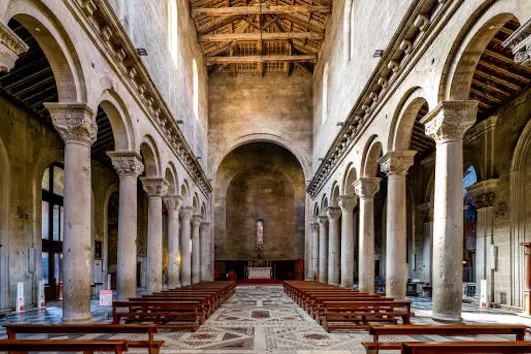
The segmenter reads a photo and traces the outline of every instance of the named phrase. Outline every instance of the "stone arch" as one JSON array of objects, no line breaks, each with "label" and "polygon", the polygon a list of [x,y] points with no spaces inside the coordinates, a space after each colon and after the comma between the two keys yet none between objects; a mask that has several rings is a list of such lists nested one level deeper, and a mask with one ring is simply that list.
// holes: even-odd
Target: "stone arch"
[{"label": "stone arch", "polygon": [[9,294],[9,223],[9,203],[10,195],[9,191],[10,175],[10,168],[8,154],[1,138],[0,139],[0,166],[2,166],[0,170],[0,252],[0,309],[5,309],[10,307]]},{"label": "stone arch", "polygon": [[194,209],[194,213],[199,214],[200,212],[200,203],[199,198],[197,192],[194,192],[194,194],[192,200],[192,205]]},{"label": "stone arch", "polygon": [[314,219],[317,220],[317,218],[318,218],[320,214],[319,213],[319,204],[317,202],[314,204],[313,215]]},{"label": "stone arch", "polygon": [[214,162],[211,172],[215,178],[220,165],[227,156],[238,147],[252,143],[258,142],[271,143],[281,146],[293,154],[297,158],[302,169],[306,180],[308,180],[311,175],[310,165],[305,157],[305,155],[292,146],[291,142],[279,136],[265,133],[257,133],[255,134],[249,134],[236,139],[229,144],[228,148],[223,151]]},{"label": "stone arch", "polygon": [[382,155],[383,151],[382,145],[375,134],[368,141],[366,145],[362,156],[361,171],[361,177],[376,177],[378,170],[379,165],[378,161]]},{"label": "stone arch", "polygon": [[165,172],[165,179],[168,183],[169,185],[167,193],[169,195],[173,195],[177,193],[178,191],[178,184],[176,180],[176,175],[175,170],[173,164],[170,165],[170,164],[166,167]]},{"label": "stone arch", "polygon": [[402,151],[409,150],[414,125],[419,112],[424,104],[427,104],[425,93],[423,89],[419,87],[414,87],[408,91],[404,97],[400,102],[393,117],[389,136],[388,147],[388,151]]},{"label": "stone arch", "polygon": [[101,107],[107,116],[111,125],[115,144],[115,149],[119,151],[135,151],[136,147],[135,144],[136,138],[131,118],[126,105],[118,94],[114,90],[106,89],[99,98],[99,105],[96,107]]},{"label": "stone arch", "polygon": [[206,216],[207,212],[207,211],[205,203],[203,202],[201,205],[201,210],[200,215],[205,219],[207,215]]},{"label": "stone arch", "polygon": [[498,30],[515,17],[512,13],[504,12],[493,15],[491,13],[497,9],[492,2],[485,2],[483,6],[478,9],[459,34],[454,44],[446,61],[440,83],[439,92],[439,101],[446,100],[465,100],[469,99],[470,91],[475,70],[483,53]]},{"label": "stone arch", "polygon": [[103,248],[102,252],[103,266],[104,274],[107,274],[109,270],[109,266],[108,262],[109,258],[108,253],[109,255],[109,225],[108,221],[109,213],[109,202],[111,197],[113,193],[119,193],[119,183],[112,183],[108,188],[106,192],[104,197],[103,210],[104,215],[103,222]]},{"label": "stone arch", "polygon": [[349,195],[352,196],[355,194],[354,189],[353,183],[357,180],[357,172],[355,167],[353,163],[351,162],[350,162],[345,170],[344,176],[342,193],[345,195]]},{"label": "stone arch", "polygon": [[50,10],[41,2],[26,0],[12,0],[9,4],[4,19],[5,23],[8,23],[10,19],[14,19],[23,25],[31,34],[39,44],[51,66],[57,87],[58,95],[58,101],[62,103],[73,102],[87,102],[87,94],[84,76],[81,63],[74,46],[68,35],[67,31],[62,27],[60,22]]},{"label": "stone arch", "polygon": [[146,176],[151,177],[161,176],[161,164],[159,151],[156,144],[154,140],[150,135],[146,135],[143,142],[140,147],[140,150],[143,157],[145,168],[145,172]]},{"label": "stone arch", "polygon": [[184,179],[183,183],[180,188],[180,193],[183,200],[184,205],[186,206],[186,203],[189,202],[190,192],[189,184],[187,180],[188,179]]},{"label": "stone arch", "polygon": [[325,213],[329,205],[328,200],[328,198],[326,194],[324,194],[322,198],[321,205],[321,209],[320,207],[321,213]]},{"label": "stone arch", "polygon": [[334,181],[334,182],[331,189],[330,198],[330,205],[334,207],[338,207],[340,192],[340,187],[337,181]]}]

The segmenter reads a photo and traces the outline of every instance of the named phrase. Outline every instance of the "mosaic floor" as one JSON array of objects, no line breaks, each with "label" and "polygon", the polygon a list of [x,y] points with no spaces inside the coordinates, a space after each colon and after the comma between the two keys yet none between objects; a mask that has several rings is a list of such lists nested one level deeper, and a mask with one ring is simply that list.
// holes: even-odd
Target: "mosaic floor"
[{"label": "mosaic floor", "polygon": [[[270,353],[285,354],[328,353],[332,354],[351,353],[366,353],[360,343],[373,340],[365,331],[327,333],[289,298],[285,295],[281,286],[239,286],[233,296],[206,321],[196,333],[166,331],[157,335],[157,339],[164,340],[163,353],[217,353],[221,354],[236,353],[241,354]],[[59,306],[49,306],[45,311],[31,310],[23,314],[12,314],[0,320],[0,325],[9,322],[46,323],[60,323],[62,314]],[[475,311],[471,306],[464,314],[465,320],[470,323],[477,322],[473,319],[469,320],[469,316],[474,315],[482,322],[521,323],[531,324],[531,320],[498,310],[490,310],[485,312]],[[514,336],[449,337],[427,336],[389,336],[384,339],[390,341],[436,340],[440,341],[459,340],[512,340]],[[430,314],[431,304],[427,301],[416,301],[414,307],[415,315],[413,323],[431,323]],[[94,322],[108,322],[111,318],[110,309],[100,307],[94,302],[92,307]],[[93,339],[122,338],[139,338],[132,336],[116,336],[104,335],[67,336],[71,338]],[[47,338],[41,335],[24,338],[41,339]],[[146,352],[134,349],[129,352],[140,353]],[[1,331],[0,338],[5,338],[5,332]],[[66,339],[65,335],[57,338]],[[382,354],[391,352],[381,351]]]}]

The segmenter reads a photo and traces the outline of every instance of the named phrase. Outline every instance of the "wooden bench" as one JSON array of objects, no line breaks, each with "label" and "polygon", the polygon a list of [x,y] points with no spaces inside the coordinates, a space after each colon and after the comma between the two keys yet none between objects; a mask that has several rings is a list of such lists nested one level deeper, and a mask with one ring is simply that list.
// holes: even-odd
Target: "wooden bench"
[{"label": "wooden bench", "polygon": [[30,352],[82,352],[86,354],[97,352],[113,352],[119,354],[127,351],[128,347],[127,341],[123,340],[13,340],[9,339],[7,340],[0,340],[0,351],[7,351],[11,354],[25,353]]},{"label": "wooden bench", "polygon": [[198,328],[200,323],[201,315],[198,302],[188,302],[184,301],[180,302],[150,301],[114,301],[112,310],[113,320],[113,324],[120,324],[122,319],[127,323],[153,323],[157,324],[159,328],[182,329],[190,329],[195,332]]},{"label": "wooden bench", "polygon": [[403,324],[410,324],[410,314],[411,301],[372,301],[343,301],[339,302],[327,301],[323,302],[324,308],[320,316],[321,324],[326,331],[330,332],[335,329],[369,329],[369,322],[388,322],[394,324],[398,324],[398,319],[402,320]]},{"label": "wooden bench", "polygon": [[100,333],[107,333],[148,334],[148,340],[127,340],[127,343],[130,348],[147,348],[150,353],[154,354],[159,353],[160,349],[164,341],[154,341],[154,334],[158,332],[157,326],[153,324],[131,324],[129,325],[119,324],[56,324],[52,325],[46,324],[8,324],[4,326],[7,331],[8,339],[16,340],[17,334],[77,334]]},{"label": "wooden bench", "polygon": [[527,326],[523,325],[455,325],[451,324],[449,325],[380,325],[370,326],[369,330],[369,334],[373,336],[373,342],[367,343],[362,343],[368,353],[378,353],[379,350],[401,350],[402,346],[402,342],[379,342],[380,336],[393,335],[428,335],[451,336],[488,335],[516,335],[516,341],[523,341],[526,333]]},{"label": "wooden bench", "polygon": [[392,301],[395,299],[386,297],[376,296],[354,296],[356,297],[344,298],[319,298],[314,301],[309,307],[308,311],[311,317],[312,317],[319,322],[322,315],[325,310],[327,303],[331,306],[339,306],[343,304],[347,304],[351,302],[377,302]]},{"label": "wooden bench", "polygon": [[522,341],[518,342],[512,342],[508,341],[502,342],[481,342],[473,341],[471,342],[414,342],[402,343],[402,354],[446,354],[450,353],[454,354],[493,353],[502,354],[509,353],[513,354],[518,353],[531,353],[531,342],[526,342]]}]

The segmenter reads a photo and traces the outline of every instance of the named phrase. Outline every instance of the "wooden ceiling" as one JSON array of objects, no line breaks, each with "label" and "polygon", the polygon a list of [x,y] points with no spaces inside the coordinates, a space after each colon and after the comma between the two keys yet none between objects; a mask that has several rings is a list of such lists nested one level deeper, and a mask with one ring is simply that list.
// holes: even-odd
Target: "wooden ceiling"
[{"label": "wooden ceiling", "polygon": [[263,75],[267,72],[284,72],[289,75],[295,68],[312,72],[324,39],[326,27],[331,8],[331,0],[191,0],[192,13],[202,50],[210,73],[218,71],[233,72],[250,72]]}]

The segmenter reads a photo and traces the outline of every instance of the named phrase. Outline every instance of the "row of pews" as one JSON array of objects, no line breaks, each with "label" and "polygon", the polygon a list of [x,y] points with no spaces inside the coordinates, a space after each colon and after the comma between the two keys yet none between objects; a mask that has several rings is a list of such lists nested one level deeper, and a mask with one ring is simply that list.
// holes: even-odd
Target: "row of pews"
[{"label": "row of pews", "polygon": [[[397,300],[377,294],[370,294],[312,281],[285,281],[284,286],[284,291],[328,332],[337,329],[366,329],[373,337],[373,342],[362,343],[368,353],[377,353],[382,350],[400,351],[405,354],[450,353],[531,353],[531,342],[524,341],[527,326],[519,325],[414,325],[410,323],[411,311],[411,301]],[[451,336],[492,335],[515,335],[515,341],[461,342],[452,341],[444,342],[380,342],[382,336],[415,335],[423,336],[428,335]]]},{"label": "row of pews", "polygon": [[[221,281],[200,283],[175,289],[167,290],[129,299],[125,301],[114,301],[112,310],[113,322],[108,324],[8,324],[4,326],[7,331],[8,339],[0,341],[0,351],[6,351],[16,354],[30,351],[41,352],[81,352],[85,353],[104,352],[122,353],[127,351],[131,348],[146,348],[150,354],[158,354],[164,342],[153,339],[159,329],[186,330],[194,331],[225,301],[235,292],[236,282]],[[48,334],[56,335],[79,334],[83,335],[94,334],[134,334],[143,335],[148,339],[142,340],[86,340],[82,339],[50,340],[16,339],[19,334]]]}]

